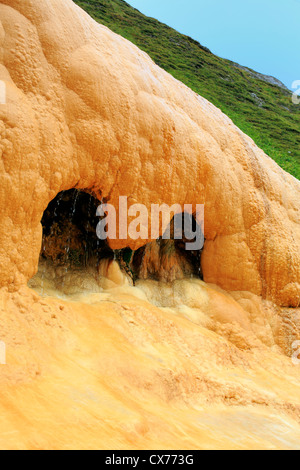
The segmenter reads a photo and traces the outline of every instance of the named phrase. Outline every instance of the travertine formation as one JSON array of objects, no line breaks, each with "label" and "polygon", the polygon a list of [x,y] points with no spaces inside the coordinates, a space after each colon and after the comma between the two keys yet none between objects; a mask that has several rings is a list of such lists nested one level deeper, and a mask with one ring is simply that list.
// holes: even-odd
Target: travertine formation
[{"label": "travertine formation", "polygon": [[[142,52],[128,42],[94,21],[69,0],[38,1],[22,0],[2,0],[0,7],[0,79],[6,82],[7,105],[0,105],[1,193],[0,261],[1,269],[0,279],[1,285],[26,283],[36,271],[41,242],[41,217],[48,203],[59,191],[74,187],[98,190],[115,205],[120,194],[129,196],[129,202],[150,203],[205,203],[205,246],[203,256],[204,279],[228,290],[243,290],[275,300],[279,305],[296,307],[300,301],[300,183],[283,171],[245,136],[220,111],[159,68]],[[129,242],[123,241],[113,245],[120,247]],[[131,247],[137,247],[137,242],[131,241]]]},{"label": "travertine formation", "polygon": [[[0,0],[0,79],[5,85],[5,103],[0,105],[0,338],[6,345],[6,365],[1,365],[0,448],[107,448],[178,448],[298,448],[300,440],[300,398],[299,366],[295,365],[299,337],[300,305],[300,183],[281,169],[215,107],[156,66],[145,53],[93,20],[70,0]],[[40,263],[40,273],[30,283],[43,297],[25,286],[37,271],[42,237],[41,218],[48,204],[59,192],[72,188],[91,190],[116,206],[120,195],[129,196],[129,203],[141,202],[149,208],[152,203],[205,204],[205,244],[202,256],[203,282],[197,279],[182,279],[170,284],[144,280],[133,287],[114,261],[101,263],[97,275],[89,270],[70,272]],[[166,258],[161,265],[164,270],[187,272],[181,260],[175,265]],[[110,241],[114,248],[142,246],[140,241]],[[144,274],[159,267],[158,250],[154,249],[155,266],[141,266]]]}]

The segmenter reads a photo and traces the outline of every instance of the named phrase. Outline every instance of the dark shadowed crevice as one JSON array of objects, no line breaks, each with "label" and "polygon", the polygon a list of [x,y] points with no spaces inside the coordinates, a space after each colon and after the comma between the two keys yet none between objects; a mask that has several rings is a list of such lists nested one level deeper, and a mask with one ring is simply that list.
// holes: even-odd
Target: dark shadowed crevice
[{"label": "dark shadowed crevice", "polygon": [[[73,189],[59,193],[54,200],[50,202],[42,217],[43,235],[40,264],[48,263],[56,267],[63,267],[66,274],[69,269],[82,270],[93,267],[97,271],[101,262],[106,259],[117,261],[122,271],[126,273],[134,282],[139,279],[152,279],[160,281],[169,282],[187,277],[195,277],[203,279],[201,268],[201,250],[190,251],[186,249],[186,243],[192,241],[185,238],[177,239],[174,218],[170,225],[170,239],[166,240],[161,237],[157,240],[144,246],[135,252],[128,248],[113,251],[109,246],[107,241],[99,240],[96,229],[100,218],[96,215],[100,201],[92,192]],[[183,214],[175,216],[181,220],[180,227],[184,219]],[[193,217],[192,228],[194,232],[197,224]]]},{"label": "dark shadowed crevice", "polygon": [[78,267],[83,267],[89,265],[97,265],[100,259],[109,258],[113,258],[113,252],[109,247],[106,241],[99,240],[96,233],[96,229],[99,219],[96,215],[97,208],[101,202],[95,196],[85,191],[80,191],[73,189],[59,193],[55,199],[51,201],[44,213],[42,220],[43,232],[43,238],[41,256],[45,259],[47,259],[58,265],[66,265]]},{"label": "dark shadowed crevice", "polygon": [[[180,227],[184,227],[184,214],[177,214],[175,224],[175,216],[170,223],[170,239],[165,239],[162,237],[155,241],[146,245],[135,252],[132,261],[132,269],[138,279],[152,279],[158,281],[170,282],[188,277],[196,277],[203,280],[203,275],[201,267],[201,260],[202,250],[188,250],[187,245],[196,240],[185,238]],[[196,229],[201,230],[193,216],[191,229],[195,233]],[[176,226],[180,228],[180,239],[176,239]]]}]

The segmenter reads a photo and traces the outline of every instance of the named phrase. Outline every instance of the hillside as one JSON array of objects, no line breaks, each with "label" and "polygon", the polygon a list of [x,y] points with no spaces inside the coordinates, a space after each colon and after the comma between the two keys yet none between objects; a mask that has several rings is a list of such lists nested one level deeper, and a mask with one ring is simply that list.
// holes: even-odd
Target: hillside
[{"label": "hillside", "polygon": [[291,98],[291,92],[283,87],[270,83],[268,79],[258,73],[227,60],[218,57],[190,37],[183,35],[154,19],[145,16],[122,0],[76,0],[74,1],[96,20],[132,42],[149,54],[156,63],[195,91],[218,107],[233,120],[233,122],[284,169],[300,180],[300,105],[293,105]]}]

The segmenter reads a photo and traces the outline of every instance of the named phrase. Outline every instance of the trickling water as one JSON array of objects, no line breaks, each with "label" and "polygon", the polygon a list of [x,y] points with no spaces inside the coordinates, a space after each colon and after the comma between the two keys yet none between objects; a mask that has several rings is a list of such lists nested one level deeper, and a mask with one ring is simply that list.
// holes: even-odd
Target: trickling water
[{"label": "trickling water", "polygon": [[[89,232],[91,216],[92,204],[92,197],[93,196],[89,195],[88,207],[87,211],[87,215],[88,215],[85,228],[86,232],[86,236],[88,236]],[[86,243],[85,243],[84,248],[84,264],[86,268],[88,261],[88,260],[91,255],[89,247],[90,246]]]},{"label": "trickling water", "polygon": [[98,238],[97,243],[97,266],[99,265],[100,257],[100,252],[99,248],[100,244],[100,240]]},{"label": "trickling water", "polygon": [[[55,201],[54,212],[53,210],[54,221],[56,221],[56,223],[59,216],[59,208],[64,196],[65,192],[66,191],[61,191],[63,192],[59,193]],[[44,294],[45,290],[45,283],[46,273],[47,269],[45,264],[43,262],[42,266],[41,279],[41,287],[42,295]],[[52,238],[54,234],[54,224],[53,222],[50,228],[49,245],[50,249],[53,244]],[[45,241],[43,238],[41,256],[46,258],[46,250]]]},{"label": "trickling water", "polygon": [[67,276],[68,270],[68,262],[70,250],[71,236],[71,228],[76,210],[76,205],[80,192],[76,190],[73,196],[73,203],[72,205],[69,219],[71,223],[70,225],[69,232],[69,236],[68,238],[66,247],[65,252],[66,261],[64,269],[64,275],[62,280],[62,284],[64,287],[65,279],[66,274]]},{"label": "trickling water", "polygon": [[66,191],[62,191],[58,196],[57,198],[55,207],[54,212],[54,218],[57,218],[58,216],[58,210],[61,202],[64,196],[65,192]]},{"label": "trickling water", "polygon": [[[45,281],[46,271],[46,267],[47,266],[43,265],[41,276],[41,287],[42,295],[44,295],[45,289]],[[42,248],[42,256],[45,252],[45,246],[43,241]]]}]

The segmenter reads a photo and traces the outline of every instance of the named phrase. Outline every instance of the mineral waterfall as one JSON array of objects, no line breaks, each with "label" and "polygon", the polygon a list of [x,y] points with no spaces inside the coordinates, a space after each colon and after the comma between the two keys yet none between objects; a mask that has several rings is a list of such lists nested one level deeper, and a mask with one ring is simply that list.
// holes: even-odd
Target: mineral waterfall
[{"label": "mineral waterfall", "polygon": [[[0,83],[5,84],[5,100],[0,105],[0,340],[6,349],[6,364],[0,365],[0,449],[118,448],[123,449],[300,448],[300,367],[297,363],[297,342],[300,338],[300,182],[282,170],[218,109],[154,64],[144,52],[96,22],[70,0],[0,0]],[[157,248],[155,240],[110,240],[95,262],[95,270],[73,242],[85,236],[89,254],[98,249],[87,220],[77,210],[102,199],[116,205],[120,195],[149,208],[151,204],[205,204],[205,244],[201,257],[185,260],[174,244]],[[142,254],[135,283],[111,253],[126,249]],[[65,221],[63,209],[69,202],[68,190],[83,193],[71,219]],[[64,254],[60,249],[66,233],[72,234],[73,267],[66,270]],[[46,211],[53,200],[58,211],[50,221]],[[63,205],[56,205],[59,194]]]}]

